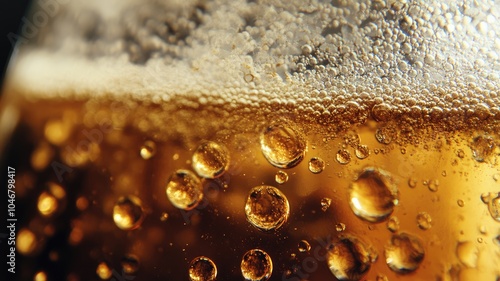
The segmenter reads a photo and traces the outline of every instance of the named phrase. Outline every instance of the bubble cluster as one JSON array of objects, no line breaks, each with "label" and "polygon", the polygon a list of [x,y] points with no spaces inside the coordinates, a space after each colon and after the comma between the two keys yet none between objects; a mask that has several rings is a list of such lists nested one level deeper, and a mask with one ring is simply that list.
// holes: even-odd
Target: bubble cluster
[{"label": "bubble cluster", "polygon": [[366,246],[362,241],[355,237],[349,236],[342,236],[339,241],[332,244],[328,249],[326,257],[328,266],[333,275],[339,280],[360,280],[369,270],[372,263],[376,260],[377,256],[372,249]]},{"label": "bubble cluster", "polygon": [[252,249],[245,253],[243,256],[241,264],[241,271],[243,276],[245,280],[252,281],[264,281],[268,280],[271,276],[273,271],[273,264],[271,258],[267,253],[262,250],[258,249]]},{"label": "bubble cluster", "polygon": [[280,228],[287,220],[289,215],[290,209],[288,200],[282,192],[276,188],[271,186],[258,186],[253,188],[252,189],[248,196],[245,207],[245,211],[247,219],[252,225],[261,230],[268,231]]},{"label": "bubble cluster", "polygon": [[113,208],[113,219],[115,223],[120,229],[125,230],[132,230],[136,229],[140,227],[144,219],[145,215],[142,206],[141,200],[135,196],[130,195],[128,196],[120,197],[115,204]]},{"label": "bubble cluster", "polygon": [[349,192],[349,203],[352,210],[358,217],[370,222],[379,222],[384,220],[392,213],[394,208],[398,203],[398,192],[396,184],[388,172],[375,168],[366,168],[360,173],[355,181],[350,185]]},{"label": "bubble cluster", "polygon": [[209,258],[204,256],[200,256],[195,258],[190,262],[189,267],[189,277],[191,281],[212,281],[216,280],[217,274],[217,268],[214,262]]},{"label": "bubble cluster", "polygon": [[261,134],[260,138],[261,150],[267,160],[274,166],[280,168],[290,168],[295,166],[303,160],[306,151],[307,143],[305,136],[294,127],[282,124],[277,124],[266,127]]},{"label": "bubble cluster", "polygon": [[170,177],[167,184],[166,189],[166,193],[168,198],[173,205],[177,208],[185,210],[190,210],[196,207],[200,202],[203,198],[203,187],[199,178],[195,174],[188,170],[182,170],[182,169],[174,172]]},{"label": "bubble cluster", "polygon": [[229,166],[229,153],[227,149],[222,145],[215,142],[208,141],[210,142],[205,142],[199,145],[192,157],[192,165],[195,172],[200,176],[206,178],[214,178],[219,177],[224,174],[227,170]]},{"label": "bubble cluster", "polygon": [[393,235],[391,239],[389,244],[385,246],[385,254],[386,262],[390,269],[398,273],[407,273],[417,270],[424,258],[425,252],[421,240],[415,236],[404,233]]}]

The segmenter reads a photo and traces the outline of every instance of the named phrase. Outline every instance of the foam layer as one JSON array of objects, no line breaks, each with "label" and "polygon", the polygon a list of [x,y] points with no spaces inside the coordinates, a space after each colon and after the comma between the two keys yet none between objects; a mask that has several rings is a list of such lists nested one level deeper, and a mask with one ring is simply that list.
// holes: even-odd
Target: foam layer
[{"label": "foam layer", "polygon": [[449,112],[476,112],[483,117],[498,115],[500,72],[500,9],[490,1],[470,1],[464,4],[423,1],[335,1],[331,3],[295,1],[158,1],[120,1],[59,4],[53,0],[58,5],[57,14],[50,17],[50,23],[41,28],[37,38],[22,46],[10,69],[7,89],[40,98],[67,97],[87,98],[97,96],[126,97],[158,103],[186,96],[202,104],[234,104],[263,109],[278,105],[292,106],[302,111],[325,115],[351,107],[360,112],[381,110],[378,118],[383,120],[385,111],[433,111],[437,114]]}]

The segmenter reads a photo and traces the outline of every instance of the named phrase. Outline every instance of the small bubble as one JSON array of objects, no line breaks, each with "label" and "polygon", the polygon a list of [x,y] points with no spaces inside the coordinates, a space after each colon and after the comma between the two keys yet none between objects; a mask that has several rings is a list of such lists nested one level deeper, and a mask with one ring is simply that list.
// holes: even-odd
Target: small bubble
[{"label": "small bubble", "polygon": [[414,178],[409,178],[408,183],[409,187],[411,188],[415,188],[417,186],[418,180]]},{"label": "small bubble", "polygon": [[399,229],[399,224],[400,226],[399,219],[396,217],[391,217],[387,222],[387,229],[393,233],[397,232]]},{"label": "small bubble", "polygon": [[309,252],[311,248],[311,246],[307,240],[301,240],[298,245],[298,248],[300,252]]},{"label": "small bubble", "polygon": [[484,193],[481,195],[481,199],[483,203],[487,204],[488,208],[490,214],[493,219],[500,222],[500,192],[498,193]]},{"label": "small bubble", "polygon": [[425,253],[423,248],[422,243],[417,237],[404,233],[399,234],[394,234],[391,239],[389,244],[385,246],[385,252],[386,262],[390,269],[398,273],[408,273],[413,271],[417,269],[420,265],[424,258]]},{"label": "small bubble", "polygon": [[129,196],[120,197],[115,204],[113,210],[113,219],[115,223],[120,229],[125,230],[132,230],[136,229],[140,227],[144,219],[144,213],[140,199],[131,195]]},{"label": "small bubble", "polygon": [[360,280],[370,269],[372,262],[376,260],[376,254],[362,242],[355,237],[349,236],[341,236],[339,241],[329,247],[326,256],[329,269],[338,280]]},{"label": "small bubble", "polygon": [[252,189],[249,194],[246,202],[245,209],[247,220],[254,226],[261,230],[266,231],[277,229],[283,225],[287,220],[290,212],[289,203],[285,195],[281,191],[274,187],[270,186],[257,186]]},{"label": "small bubble", "polygon": [[437,192],[438,190],[439,185],[439,181],[437,179],[435,180],[431,180],[427,182],[428,189],[433,192]]},{"label": "small bubble", "polygon": [[374,222],[379,222],[384,220],[392,213],[394,208],[398,203],[398,192],[397,187],[389,173],[376,168],[370,168],[366,168],[360,173],[355,181],[351,185],[349,189],[349,201],[352,211],[359,217],[367,221]]},{"label": "small bubble", "polygon": [[49,280],[47,279],[47,275],[44,271],[40,271],[36,273],[33,279],[35,281],[45,281]]},{"label": "small bubble", "polygon": [[337,162],[344,165],[349,163],[351,160],[351,156],[350,152],[344,149],[337,151],[336,158]]},{"label": "small bubble", "polygon": [[447,176],[447,173],[444,169],[441,174],[444,178],[445,177]]},{"label": "small bubble", "polygon": [[58,184],[54,183],[48,183],[46,191],[43,191],[38,198],[37,206],[40,213],[41,214],[46,217],[49,217],[53,215],[58,211],[62,209],[65,200],[66,194],[65,189]]},{"label": "small bubble", "polygon": [[189,276],[191,281],[212,281],[216,280],[217,274],[217,268],[214,262],[210,258],[203,256],[199,256],[194,259],[190,262],[189,269]]},{"label": "small bubble", "polygon": [[347,226],[343,223],[337,223],[335,227],[337,232],[341,232],[345,231],[346,227]]},{"label": "small bubble", "polygon": [[401,151],[400,149],[401,154],[406,154],[406,149],[405,148],[401,148]]},{"label": "small bubble", "polygon": [[326,212],[329,207],[330,207],[331,203],[332,200],[329,198],[322,198],[320,204],[321,202],[321,208],[323,212]]},{"label": "small bubble", "polygon": [[358,145],[355,150],[355,154],[358,159],[363,159],[367,158],[370,154],[370,151],[367,145]]},{"label": "small bubble", "polygon": [[431,228],[432,226],[432,219],[430,215],[426,212],[420,212],[417,216],[417,223],[420,229],[425,230],[427,230]]},{"label": "small bubble", "polygon": [[376,281],[389,281],[388,277],[384,276],[386,275],[378,274],[376,278]]},{"label": "small bubble", "polygon": [[195,174],[188,170],[184,170],[180,169],[173,173],[170,177],[167,184],[166,189],[166,193],[168,198],[173,205],[177,208],[185,210],[191,210],[195,208],[200,202],[203,198],[203,187],[199,178]]},{"label": "small bubble", "polygon": [[494,139],[488,136],[479,136],[475,138],[474,138],[472,143],[471,145],[472,155],[474,159],[478,162],[483,162],[493,153],[495,146]]},{"label": "small bubble", "polygon": [[269,162],[269,163],[278,168],[290,168],[295,166],[303,160],[307,148],[307,144],[305,136],[295,128],[284,125],[271,125],[262,132],[260,138],[261,149],[265,157]]},{"label": "small bubble", "polygon": [[192,164],[193,168],[199,176],[206,178],[215,178],[219,177],[224,174],[227,170],[229,166],[230,159],[228,150],[222,145],[214,142],[205,142],[199,145],[192,157]]},{"label": "small bubble", "polygon": [[134,274],[138,271],[139,267],[139,262],[138,258],[135,255],[129,254],[123,257],[121,261],[122,270],[127,274]]},{"label": "small bubble", "polygon": [[69,137],[71,133],[72,129],[72,125],[69,121],[55,119],[49,121],[45,124],[44,133],[46,139],[51,143],[55,145],[62,145]]},{"label": "small bubble", "polygon": [[478,237],[477,240],[478,243],[482,243],[483,242],[483,238],[482,237]]},{"label": "small bubble", "polygon": [[493,179],[496,183],[500,178],[500,174],[497,173],[493,175]]},{"label": "small bubble", "polygon": [[465,153],[462,149],[458,149],[457,152],[457,156],[462,159],[465,157]]},{"label": "small bubble", "polygon": [[252,249],[244,254],[241,264],[241,271],[243,276],[245,280],[252,281],[265,281],[269,279],[272,275],[273,267],[272,261],[269,255],[265,252],[259,249]]},{"label": "small bubble", "polygon": [[102,262],[98,264],[96,271],[97,275],[103,280],[106,280],[111,278],[112,276],[112,271],[106,262]]},{"label": "small bubble", "polygon": [[463,200],[459,199],[458,201],[457,199],[457,203],[459,207],[464,207],[464,205],[465,205]]},{"label": "small bubble", "polygon": [[384,144],[390,144],[394,138],[393,133],[389,128],[380,128],[379,130],[378,128],[375,134],[375,137],[379,143]]},{"label": "small bubble", "polygon": [[287,182],[289,178],[288,174],[286,172],[282,171],[278,171],[275,176],[275,181],[279,184],[283,184]]},{"label": "small bubble", "polygon": [[33,254],[37,247],[37,237],[32,231],[25,228],[21,228],[17,234],[16,241],[16,248],[18,252],[24,255],[28,255]]},{"label": "small bubble", "polygon": [[309,164],[308,166],[310,171],[315,174],[321,173],[324,170],[325,166],[325,161],[318,157],[314,157],[310,159]]},{"label": "small bubble", "polygon": [[477,265],[479,252],[477,248],[473,243],[469,241],[464,241],[466,242],[459,242],[457,245],[456,250],[456,254],[458,258],[462,264],[469,268],[475,268]]},{"label": "small bubble", "polygon": [[167,212],[163,212],[160,217],[160,219],[162,222],[167,221],[169,216]]},{"label": "small bubble", "polygon": [[144,159],[146,160],[149,159],[155,155],[156,151],[156,145],[153,141],[147,140],[149,141],[145,141],[140,150],[140,156]]}]

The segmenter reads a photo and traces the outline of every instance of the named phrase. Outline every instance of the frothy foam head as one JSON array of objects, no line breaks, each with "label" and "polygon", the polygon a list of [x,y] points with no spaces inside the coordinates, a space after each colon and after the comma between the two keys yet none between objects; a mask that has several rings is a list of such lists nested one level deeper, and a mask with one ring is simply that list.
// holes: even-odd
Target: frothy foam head
[{"label": "frothy foam head", "polygon": [[[295,1],[205,1],[98,1],[61,3],[53,0],[54,14],[43,8],[44,1],[34,5],[36,13],[49,13],[49,23],[40,26],[35,38],[20,46],[20,52],[11,65],[6,88],[39,98],[108,96],[129,98],[159,103],[185,97],[200,104],[229,104],[265,110],[287,107],[309,114],[328,116],[350,111],[359,116],[370,114],[381,121],[390,120],[394,114],[422,113],[437,118],[455,113],[468,114],[472,112],[480,119],[499,115],[500,39],[500,8],[489,1],[476,1],[468,3],[393,0],[387,1],[334,1],[330,3]],[[26,18],[34,19],[32,14]]]}]

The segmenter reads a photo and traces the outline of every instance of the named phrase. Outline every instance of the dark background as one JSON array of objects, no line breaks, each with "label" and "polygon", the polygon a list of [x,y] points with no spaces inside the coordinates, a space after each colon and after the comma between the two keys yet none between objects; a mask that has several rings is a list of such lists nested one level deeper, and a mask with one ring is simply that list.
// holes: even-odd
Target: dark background
[{"label": "dark background", "polygon": [[19,31],[22,22],[21,19],[26,13],[31,1],[27,0],[2,0],[1,4],[0,13],[0,69],[0,77],[1,81],[0,88],[3,83],[6,69],[11,52],[13,47],[7,36],[11,32],[16,34],[20,34]]}]

